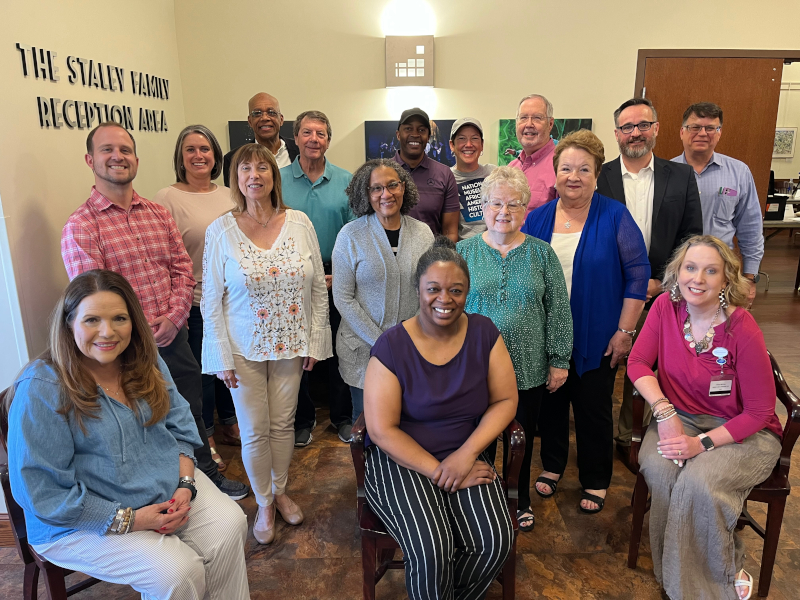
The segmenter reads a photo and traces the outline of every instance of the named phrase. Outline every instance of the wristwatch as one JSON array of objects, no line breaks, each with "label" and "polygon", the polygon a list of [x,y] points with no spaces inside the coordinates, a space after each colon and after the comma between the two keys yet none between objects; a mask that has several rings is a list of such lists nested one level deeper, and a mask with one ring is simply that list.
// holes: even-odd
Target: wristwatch
[{"label": "wristwatch", "polygon": [[712,451],[715,447],[713,440],[705,434],[701,433],[698,436],[706,452],[707,451]]},{"label": "wristwatch", "polygon": [[181,488],[190,489],[191,493],[191,501],[193,501],[197,494],[196,482],[195,482],[194,478],[187,476],[180,478],[177,488]]}]

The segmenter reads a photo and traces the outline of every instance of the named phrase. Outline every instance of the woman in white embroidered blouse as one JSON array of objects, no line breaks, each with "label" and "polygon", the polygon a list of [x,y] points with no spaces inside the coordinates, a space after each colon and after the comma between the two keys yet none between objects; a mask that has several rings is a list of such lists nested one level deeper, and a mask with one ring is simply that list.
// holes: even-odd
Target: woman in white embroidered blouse
[{"label": "woman in white embroidered blouse", "polygon": [[297,526],[304,520],[302,511],[285,493],[288,471],[294,447],[294,419],[302,369],[311,370],[316,362],[333,355],[328,315],[328,299],[319,245],[312,223],[304,213],[286,208],[282,199],[279,169],[272,154],[263,146],[248,143],[233,156],[231,167],[232,195],[236,208],[215,220],[207,229],[203,266],[203,287],[201,309],[205,324],[202,353],[202,372],[217,375],[231,391],[241,430],[243,461],[259,506],[253,530],[257,542],[268,545],[275,537],[276,508],[286,522]]}]

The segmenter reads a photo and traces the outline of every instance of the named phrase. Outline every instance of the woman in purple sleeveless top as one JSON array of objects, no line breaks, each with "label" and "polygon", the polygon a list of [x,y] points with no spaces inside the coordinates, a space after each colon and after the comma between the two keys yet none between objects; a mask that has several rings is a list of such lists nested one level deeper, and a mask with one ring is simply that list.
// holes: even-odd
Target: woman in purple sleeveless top
[{"label": "woman in purple sleeveless top", "polygon": [[420,303],[419,314],[384,332],[373,347],[365,378],[364,413],[370,438],[367,452],[365,485],[367,501],[403,550],[407,593],[412,600],[482,598],[504,563],[513,543],[513,530],[501,483],[483,451],[513,420],[517,403],[516,381],[510,356],[496,326],[485,316],[463,313],[470,282],[467,265],[450,240],[439,236],[431,249],[420,258],[415,277]]}]

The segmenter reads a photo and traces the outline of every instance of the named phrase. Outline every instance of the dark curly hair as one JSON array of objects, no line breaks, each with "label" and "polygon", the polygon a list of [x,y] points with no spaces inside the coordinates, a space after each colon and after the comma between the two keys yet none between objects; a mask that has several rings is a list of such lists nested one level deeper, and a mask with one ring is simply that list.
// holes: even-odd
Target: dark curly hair
[{"label": "dark curly hair", "polygon": [[422,276],[429,269],[431,265],[437,262],[453,263],[462,270],[466,276],[468,289],[470,284],[470,277],[468,265],[462,255],[456,250],[456,246],[454,242],[445,236],[436,234],[433,245],[420,257],[414,276],[415,289],[419,290],[419,283]]},{"label": "dark curly hair", "polygon": [[418,189],[407,171],[391,159],[373,159],[368,161],[356,170],[350,183],[346,189],[346,193],[349,199],[349,205],[351,210],[356,217],[367,215],[375,212],[371,205],[368,189],[372,172],[379,167],[386,167],[391,168],[397,172],[398,178],[404,185],[404,193],[400,213],[406,215],[419,201]]}]

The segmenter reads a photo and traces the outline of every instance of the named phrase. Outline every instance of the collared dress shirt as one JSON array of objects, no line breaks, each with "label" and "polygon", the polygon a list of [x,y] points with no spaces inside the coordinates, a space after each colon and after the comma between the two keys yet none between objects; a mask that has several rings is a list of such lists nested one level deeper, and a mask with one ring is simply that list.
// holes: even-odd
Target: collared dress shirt
[{"label": "collared dress shirt", "polygon": [[526,210],[526,216],[533,210],[557,197],[555,186],[556,177],[553,163],[554,143],[546,143],[544,146],[529,156],[523,151],[520,156],[509,164],[510,167],[522,170],[527,179],[531,193],[531,197]]},{"label": "collared dress shirt", "polygon": [[642,233],[648,253],[650,249],[652,230],[652,224],[654,189],[654,155],[651,154],[650,163],[635,174],[628,171],[622,159],[620,161],[625,198],[625,203]]},{"label": "collared dress shirt", "polygon": [[[716,236],[733,249],[733,239],[735,234],[743,259],[743,273],[757,274],[764,251],[763,222],[761,207],[752,174],[747,165],[741,161],[719,153],[713,153],[710,161],[699,174],[695,170],[695,176],[700,195],[704,234]],[[673,162],[687,164],[685,153],[672,159]]]},{"label": "collared dress shirt", "polygon": [[179,329],[186,323],[192,303],[195,280],[192,274],[193,263],[186,250],[176,223],[166,207],[141,197],[134,190],[131,205],[127,211],[106,198],[93,186],[90,198],[70,216],[62,231],[61,253],[70,281],[83,272],[94,269],[107,269],[123,275],[132,286],[149,321],[164,315]]},{"label": "collared dress shirt", "polygon": [[283,198],[286,205],[307,215],[314,226],[318,239],[323,263],[329,263],[337,235],[343,226],[355,218],[349,207],[349,201],[345,191],[353,176],[349,172],[332,164],[326,159],[324,172],[315,182],[311,182],[300,165],[298,156],[290,166],[280,168]]},{"label": "collared dress shirt", "polygon": [[409,212],[410,216],[427,224],[435,235],[442,233],[442,216],[446,213],[458,212],[460,208],[459,196],[455,178],[450,168],[424,155],[420,164],[413,168],[403,161],[398,151],[393,159],[409,173],[418,189],[419,195],[419,203]]}]

